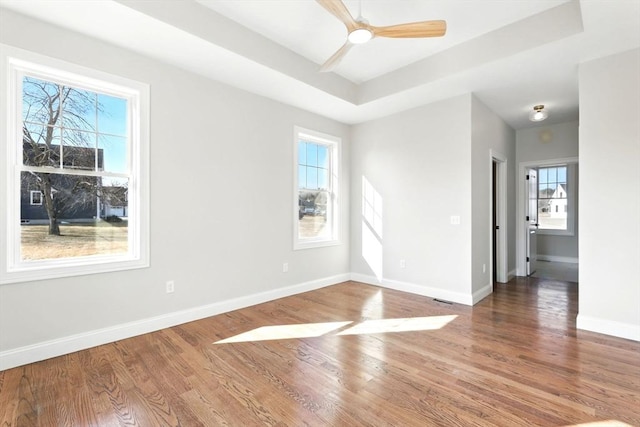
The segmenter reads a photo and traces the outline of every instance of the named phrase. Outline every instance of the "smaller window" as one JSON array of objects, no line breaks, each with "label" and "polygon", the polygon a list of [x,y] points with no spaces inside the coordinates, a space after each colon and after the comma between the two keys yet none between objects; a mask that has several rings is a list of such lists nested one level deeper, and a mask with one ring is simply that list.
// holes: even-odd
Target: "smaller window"
[{"label": "smaller window", "polygon": [[42,205],[42,192],[40,191],[31,191],[30,194],[30,204],[33,205]]},{"label": "smaller window", "polygon": [[294,140],[294,209],[294,249],[300,249],[338,244],[338,233],[339,201],[338,196],[339,180],[339,159],[340,139],[332,136],[301,128],[296,126]]},{"label": "smaller window", "polygon": [[537,168],[538,174],[538,198],[538,216],[539,230],[542,234],[573,235],[573,222],[575,198],[574,192],[575,184],[574,179],[576,166],[572,164],[560,164],[552,166]]}]

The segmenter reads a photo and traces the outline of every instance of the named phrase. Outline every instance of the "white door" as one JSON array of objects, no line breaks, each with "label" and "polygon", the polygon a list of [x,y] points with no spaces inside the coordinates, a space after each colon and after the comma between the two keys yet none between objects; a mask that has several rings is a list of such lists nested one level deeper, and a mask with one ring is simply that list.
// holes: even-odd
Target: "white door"
[{"label": "white door", "polygon": [[536,271],[537,257],[537,241],[538,219],[538,194],[537,173],[537,169],[527,169],[526,172],[527,205],[525,211],[526,219],[525,223],[527,240],[527,252],[526,257],[527,275],[530,276]]}]

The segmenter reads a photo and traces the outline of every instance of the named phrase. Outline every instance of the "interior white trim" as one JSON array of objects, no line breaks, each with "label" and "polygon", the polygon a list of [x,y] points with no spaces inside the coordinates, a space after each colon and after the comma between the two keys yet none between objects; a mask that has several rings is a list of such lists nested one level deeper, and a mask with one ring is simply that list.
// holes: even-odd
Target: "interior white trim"
[{"label": "interior white trim", "polygon": [[126,323],[110,327],[86,332],[5,351],[0,352],[0,371],[97,346],[163,329],[212,316],[250,306],[344,282],[350,280],[350,275],[346,273],[306,282],[299,284],[227,300]]},{"label": "interior white trim", "polygon": [[493,293],[493,287],[492,283],[488,283],[488,284],[472,294],[472,305],[476,304],[488,296]]},{"label": "interior white trim", "polygon": [[[507,159],[503,154],[490,149],[490,169],[496,162],[496,178],[497,184],[496,205],[496,221],[500,228],[498,231],[493,229],[493,202],[492,198],[493,190],[493,178],[490,176],[490,198],[489,202],[490,210],[489,226],[490,234],[490,244],[489,253],[493,255],[493,234],[497,231],[496,244],[496,282],[505,283],[508,281],[507,267],[508,268],[507,248],[508,234],[507,199],[507,176],[508,166]],[[490,262],[489,271],[490,280],[493,280],[493,262]]]},{"label": "interior white trim", "polygon": [[[437,288],[406,282],[383,278],[379,281],[378,277],[356,273],[351,273],[351,280],[363,283],[414,294],[443,300],[470,306],[474,304],[474,295],[448,291],[441,288]],[[480,294],[485,291],[485,287],[476,293]]]},{"label": "interior white trim", "polygon": [[636,324],[630,324],[603,319],[577,314],[576,325],[577,329],[589,331],[637,341],[640,341],[640,325]]}]

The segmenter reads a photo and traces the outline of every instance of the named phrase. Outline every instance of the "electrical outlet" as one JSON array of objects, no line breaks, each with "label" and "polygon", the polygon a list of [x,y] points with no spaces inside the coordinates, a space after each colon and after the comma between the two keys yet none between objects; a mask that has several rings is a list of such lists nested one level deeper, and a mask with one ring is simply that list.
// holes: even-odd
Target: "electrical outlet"
[{"label": "electrical outlet", "polygon": [[453,225],[460,225],[461,223],[460,221],[461,219],[459,215],[455,215],[450,217],[450,223]]},{"label": "electrical outlet", "polygon": [[401,259],[400,262],[400,267],[402,268],[406,268],[406,261],[403,259]]},{"label": "electrical outlet", "polygon": [[284,273],[288,272],[289,267],[287,262],[284,262],[282,268],[282,272]]},{"label": "electrical outlet", "polygon": [[175,289],[174,286],[174,281],[167,281],[166,284],[166,293],[173,293]]}]

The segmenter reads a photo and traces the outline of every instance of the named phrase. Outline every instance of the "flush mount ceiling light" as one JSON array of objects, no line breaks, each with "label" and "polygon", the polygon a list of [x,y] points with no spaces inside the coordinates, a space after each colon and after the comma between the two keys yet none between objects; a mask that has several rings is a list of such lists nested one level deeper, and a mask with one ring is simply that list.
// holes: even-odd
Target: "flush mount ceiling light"
[{"label": "flush mount ceiling light", "polygon": [[361,44],[365,43],[373,38],[373,33],[369,29],[365,28],[358,28],[348,34],[348,39],[350,43],[357,44]]},{"label": "flush mount ceiling light", "polygon": [[533,107],[533,111],[530,112],[529,117],[530,121],[537,122],[545,120],[548,116],[548,110],[544,110],[544,105],[537,105]]}]

